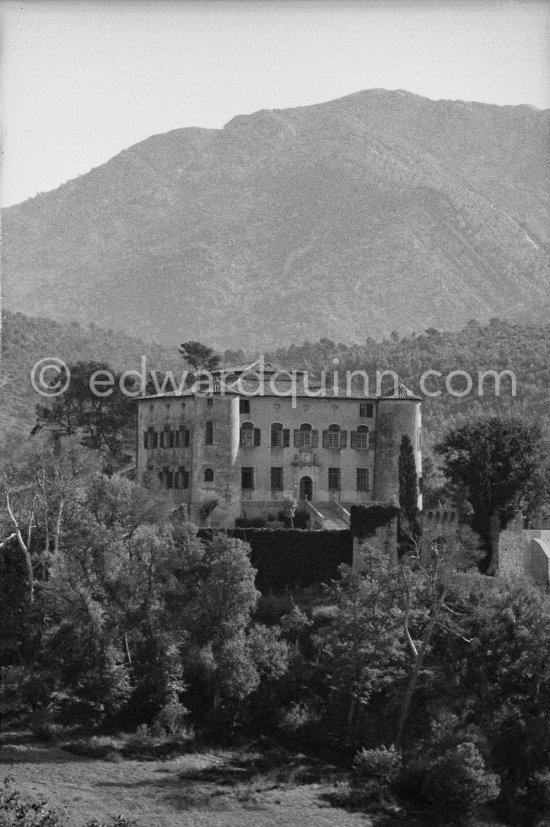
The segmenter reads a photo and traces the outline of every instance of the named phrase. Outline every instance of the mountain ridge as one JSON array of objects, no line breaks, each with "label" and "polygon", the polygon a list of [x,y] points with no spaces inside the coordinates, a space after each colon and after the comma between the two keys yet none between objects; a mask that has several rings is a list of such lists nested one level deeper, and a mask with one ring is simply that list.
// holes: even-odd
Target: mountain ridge
[{"label": "mountain ridge", "polygon": [[435,101],[402,91],[364,90],[327,103],[234,116],[221,130],[188,127],[148,137],[86,174],[4,211],[4,297],[9,309],[102,324],[168,342],[194,338],[228,346],[248,340],[254,348],[326,335],[347,341],[434,326],[456,327],[470,318],[540,314],[548,290],[550,235],[550,111],[527,106],[506,107],[470,102]]}]

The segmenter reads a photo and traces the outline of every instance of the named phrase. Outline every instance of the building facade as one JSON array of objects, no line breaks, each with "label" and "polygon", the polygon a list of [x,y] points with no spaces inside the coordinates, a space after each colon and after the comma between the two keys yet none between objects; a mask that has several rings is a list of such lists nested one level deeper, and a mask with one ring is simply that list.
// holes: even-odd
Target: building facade
[{"label": "building facade", "polygon": [[411,439],[421,491],[421,401],[404,390],[397,396],[373,398],[333,394],[318,396],[319,387],[306,387],[302,377],[296,385],[277,376],[274,367],[265,369],[265,382],[246,379],[246,368],[229,371],[199,392],[188,389],[179,394],[164,394],[139,399],[137,467],[139,481],[157,480],[174,504],[186,504],[190,518],[199,523],[210,503],[212,525],[232,526],[237,517],[276,514],[282,500],[289,496],[312,504],[337,503],[344,505],[381,501],[397,504],[399,495],[398,464],[402,436],[407,435]]}]

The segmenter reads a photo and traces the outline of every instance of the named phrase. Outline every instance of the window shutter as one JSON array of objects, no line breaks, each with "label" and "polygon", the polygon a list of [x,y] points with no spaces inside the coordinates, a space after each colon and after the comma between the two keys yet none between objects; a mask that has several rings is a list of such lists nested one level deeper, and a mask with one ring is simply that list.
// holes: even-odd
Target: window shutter
[{"label": "window shutter", "polygon": [[318,446],[318,432],[317,430],[313,430],[312,432],[311,430],[311,447],[313,448],[317,448]]},{"label": "window shutter", "polygon": [[347,431],[343,429],[340,433],[340,448],[342,449],[347,448]]},{"label": "window shutter", "polygon": [[143,434],[143,446],[146,450],[149,446],[148,445],[148,433],[146,430]]},{"label": "window shutter", "polygon": [[290,445],[290,429],[283,429],[283,447],[289,447]]},{"label": "window shutter", "polygon": [[180,435],[181,435],[179,430],[178,430],[174,432],[174,444],[176,448],[180,448]]},{"label": "window shutter", "polygon": [[168,431],[169,447],[172,448],[174,447],[174,431],[172,430],[171,429],[169,433]]},{"label": "window shutter", "polygon": [[155,431],[151,433],[153,445],[151,446],[156,449],[158,445],[158,433]]},{"label": "window shutter", "polygon": [[162,431],[161,430],[160,435],[159,447],[162,448],[164,447],[164,432]]},{"label": "window shutter", "polygon": [[352,448],[356,448],[357,446],[357,432],[355,431],[351,431],[350,436],[350,447]]},{"label": "window shutter", "polygon": [[328,436],[329,432],[327,430],[323,430],[322,435],[322,442],[323,448],[327,448],[329,447],[328,440]]},{"label": "window shutter", "polygon": [[259,447],[261,444],[261,429],[259,428],[254,428],[254,447]]},{"label": "window shutter", "polygon": [[299,447],[299,437],[300,433],[299,429],[294,429],[294,447]]}]

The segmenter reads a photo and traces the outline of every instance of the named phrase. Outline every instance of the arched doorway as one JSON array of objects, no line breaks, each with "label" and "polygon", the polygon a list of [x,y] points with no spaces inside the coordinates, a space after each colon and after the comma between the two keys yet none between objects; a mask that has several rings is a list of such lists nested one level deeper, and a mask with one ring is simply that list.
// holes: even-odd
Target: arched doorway
[{"label": "arched doorway", "polygon": [[306,500],[311,501],[313,493],[313,483],[311,477],[305,476],[300,479],[300,500]]}]

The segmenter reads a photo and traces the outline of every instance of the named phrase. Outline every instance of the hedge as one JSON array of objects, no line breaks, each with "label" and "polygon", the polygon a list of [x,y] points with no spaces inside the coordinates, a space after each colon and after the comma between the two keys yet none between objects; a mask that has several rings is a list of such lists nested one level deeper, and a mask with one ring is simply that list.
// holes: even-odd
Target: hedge
[{"label": "hedge", "polygon": [[[284,529],[270,529],[236,528],[227,530],[228,536],[248,542],[251,547],[251,564],[257,569],[256,586],[261,592],[283,590],[288,587],[306,587],[328,582],[339,577],[338,567],[342,564],[352,565],[353,545],[351,532],[338,530],[328,531],[316,531]],[[200,529],[198,535],[201,539],[208,540],[213,536],[213,529]]]},{"label": "hedge", "polygon": [[376,503],[372,505],[352,505],[350,509],[350,527],[352,536],[362,539],[374,536],[376,530],[382,526],[386,525],[399,514],[399,508],[390,504],[382,504]]}]

